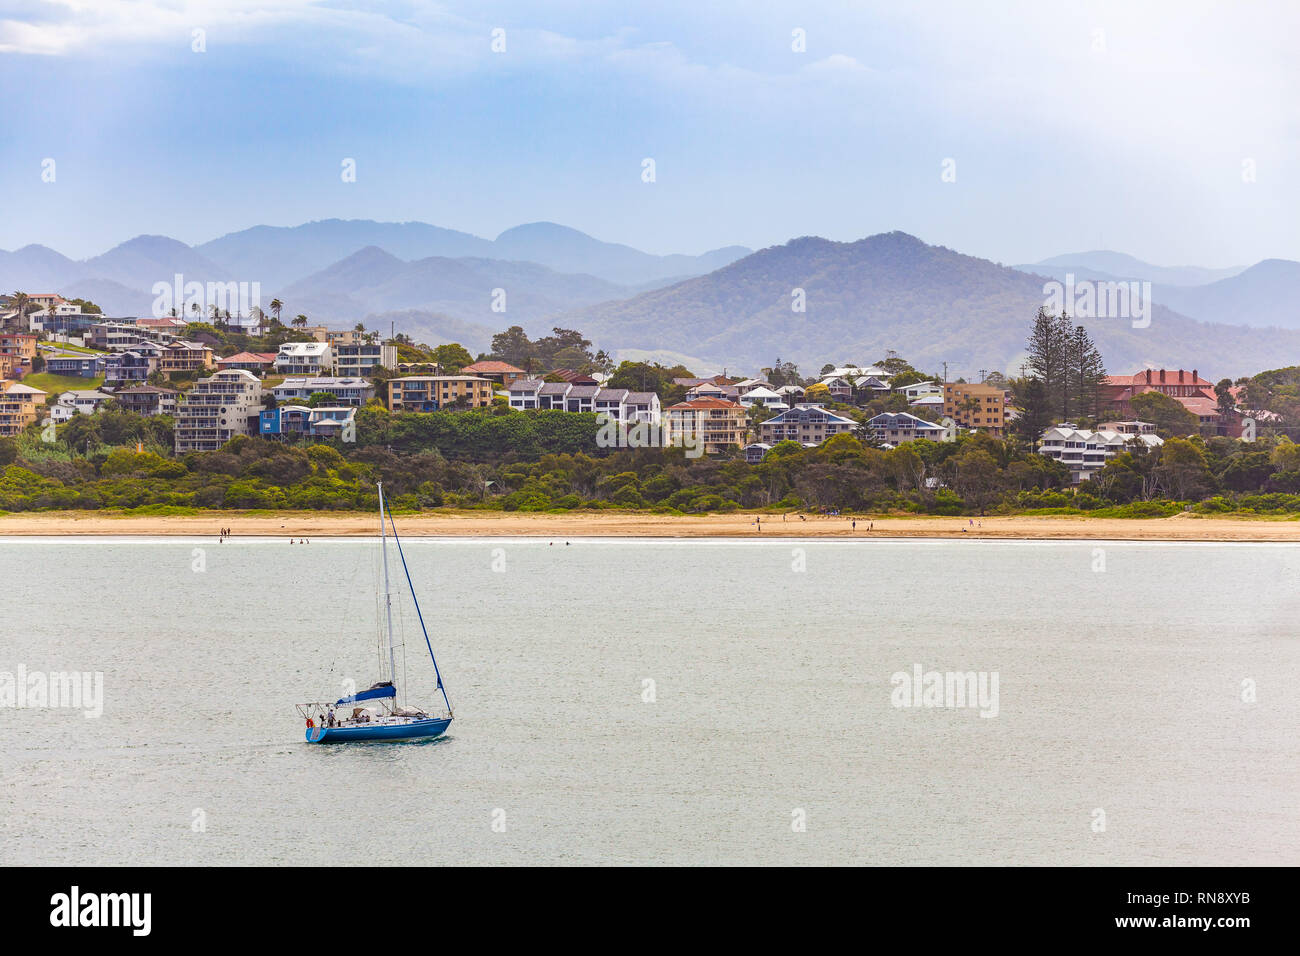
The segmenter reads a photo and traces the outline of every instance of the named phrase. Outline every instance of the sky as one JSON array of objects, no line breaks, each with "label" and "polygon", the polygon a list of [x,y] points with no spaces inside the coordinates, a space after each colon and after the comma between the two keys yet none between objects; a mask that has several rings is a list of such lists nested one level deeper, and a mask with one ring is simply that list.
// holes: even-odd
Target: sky
[{"label": "sky", "polygon": [[1292,50],[1300,25],[1298,2],[1083,2],[686,2],[334,0],[0,0],[0,250],[40,242],[75,258],[90,257],[138,234],[164,234],[194,245],[256,224],[289,225],[330,217],[425,222],[489,237],[520,223],[550,220],[655,253],[697,253],[734,243],[760,248],[809,234],[844,241],[898,229],[959,251],[1010,264],[1105,247],[1160,265],[1239,266],[1270,257],[1300,259],[1300,59]]}]

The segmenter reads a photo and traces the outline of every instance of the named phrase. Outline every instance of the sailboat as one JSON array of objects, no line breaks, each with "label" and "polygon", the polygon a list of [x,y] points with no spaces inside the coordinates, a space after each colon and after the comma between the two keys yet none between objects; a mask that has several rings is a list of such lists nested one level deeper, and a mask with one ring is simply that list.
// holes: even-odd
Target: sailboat
[{"label": "sailboat", "polygon": [[[380,541],[383,569],[382,598],[386,622],[387,674],[367,689],[343,697],[333,702],[317,702],[295,705],[306,722],[305,738],[308,743],[340,743],[358,741],[386,741],[434,738],[445,733],[454,717],[431,644],[392,517],[385,509],[382,483],[379,483]],[[396,649],[388,560],[387,527],[391,530],[436,677],[436,690],[440,693],[446,711],[432,715],[424,709],[398,704]]]}]

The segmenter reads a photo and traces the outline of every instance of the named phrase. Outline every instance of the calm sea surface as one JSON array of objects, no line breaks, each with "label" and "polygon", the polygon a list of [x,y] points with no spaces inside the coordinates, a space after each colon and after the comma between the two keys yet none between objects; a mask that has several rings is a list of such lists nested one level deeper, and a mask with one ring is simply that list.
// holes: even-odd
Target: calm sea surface
[{"label": "calm sea surface", "polygon": [[[105,713],[95,720],[68,709],[0,708],[0,864],[390,864],[668,863],[1053,864],[1300,864],[1300,546],[958,541],[512,540],[406,540],[407,558],[457,716],[448,737],[435,743],[309,746],[293,703],[341,696],[345,678],[363,687],[376,679],[376,546],[365,540],[265,540],[0,538],[0,671],[102,671]],[[892,707],[891,674],[924,670],[997,673],[999,710]],[[433,673],[408,599],[403,604],[408,684],[427,703]]]}]

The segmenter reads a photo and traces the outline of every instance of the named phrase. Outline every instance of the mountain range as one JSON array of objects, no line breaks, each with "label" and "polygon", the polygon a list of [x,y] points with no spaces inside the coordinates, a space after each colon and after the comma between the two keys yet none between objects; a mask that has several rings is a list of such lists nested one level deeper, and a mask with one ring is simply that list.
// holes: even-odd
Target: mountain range
[{"label": "mountain range", "polygon": [[[873,362],[893,348],[918,365],[937,371],[944,360],[968,377],[983,368],[1017,372],[1029,324],[1050,280],[1149,281],[1155,305],[1149,328],[1135,328],[1125,319],[1084,320],[1113,370],[1149,365],[1205,368],[1210,375],[1237,375],[1295,362],[1300,348],[1300,313],[1292,306],[1300,289],[1300,263],[1278,259],[1230,269],[1155,266],[1118,252],[1096,250],[1007,267],[894,232],[843,243],[809,236],[755,252],[736,245],[698,255],[653,255],[552,223],[531,223],[507,230],[492,240],[419,222],[394,223],[335,219],[288,227],[257,226],[192,247],[165,236],[138,236],[98,256],[78,262],[39,244],[0,254],[0,289],[58,293],[94,300],[110,315],[150,314],[153,284],[181,273],[187,281],[259,281],[263,306],[279,297],[286,317],[301,313],[334,326],[397,327],[421,342],[459,341],[473,352],[487,350],[492,333],[517,323],[536,336],[557,325],[581,329],[601,347],[624,356],[682,356],[701,369],[754,369],[781,357],[811,369],[827,362]],[[806,311],[794,310],[796,290],[803,290]]]}]

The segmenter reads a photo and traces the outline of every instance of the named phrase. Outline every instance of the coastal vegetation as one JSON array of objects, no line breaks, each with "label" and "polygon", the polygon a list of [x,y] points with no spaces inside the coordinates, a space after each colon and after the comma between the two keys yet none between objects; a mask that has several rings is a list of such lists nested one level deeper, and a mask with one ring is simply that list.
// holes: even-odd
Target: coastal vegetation
[{"label": "coastal vegetation", "polygon": [[250,509],[370,510],[376,507],[374,483],[382,478],[398,509],[486,509],[510,511],[641,510],[669,514],[751,510],[958,515],[1033,513],[1077,513],[1111,517],[1160,517],[1180,512],[1300,515],[1300,446],[1280,434],[1249,442],[1219,437],[1171,437],[1158,449],[1124,451],[1089,480],[1073,488],[1063,465],[1033,453],[1028,442],[973,433],[951,442],[913,441],[888,450],[873,447],[851,434],[840,434],[813,448],[782,441],[759,464],[749,464],[739,455],[690,458],[682,448],[605,449],[597,446],[598,422],[594,414],[488,408],[471,411],[391,414],[374,402],[359,412],[356,443],[300,444],[238,435],[218,451],[172,456],[171,420],[107,408],[93,416],[76,416],[53,435],[36,428],[0,442],[0,510],[18,512],[60,509]]}]

